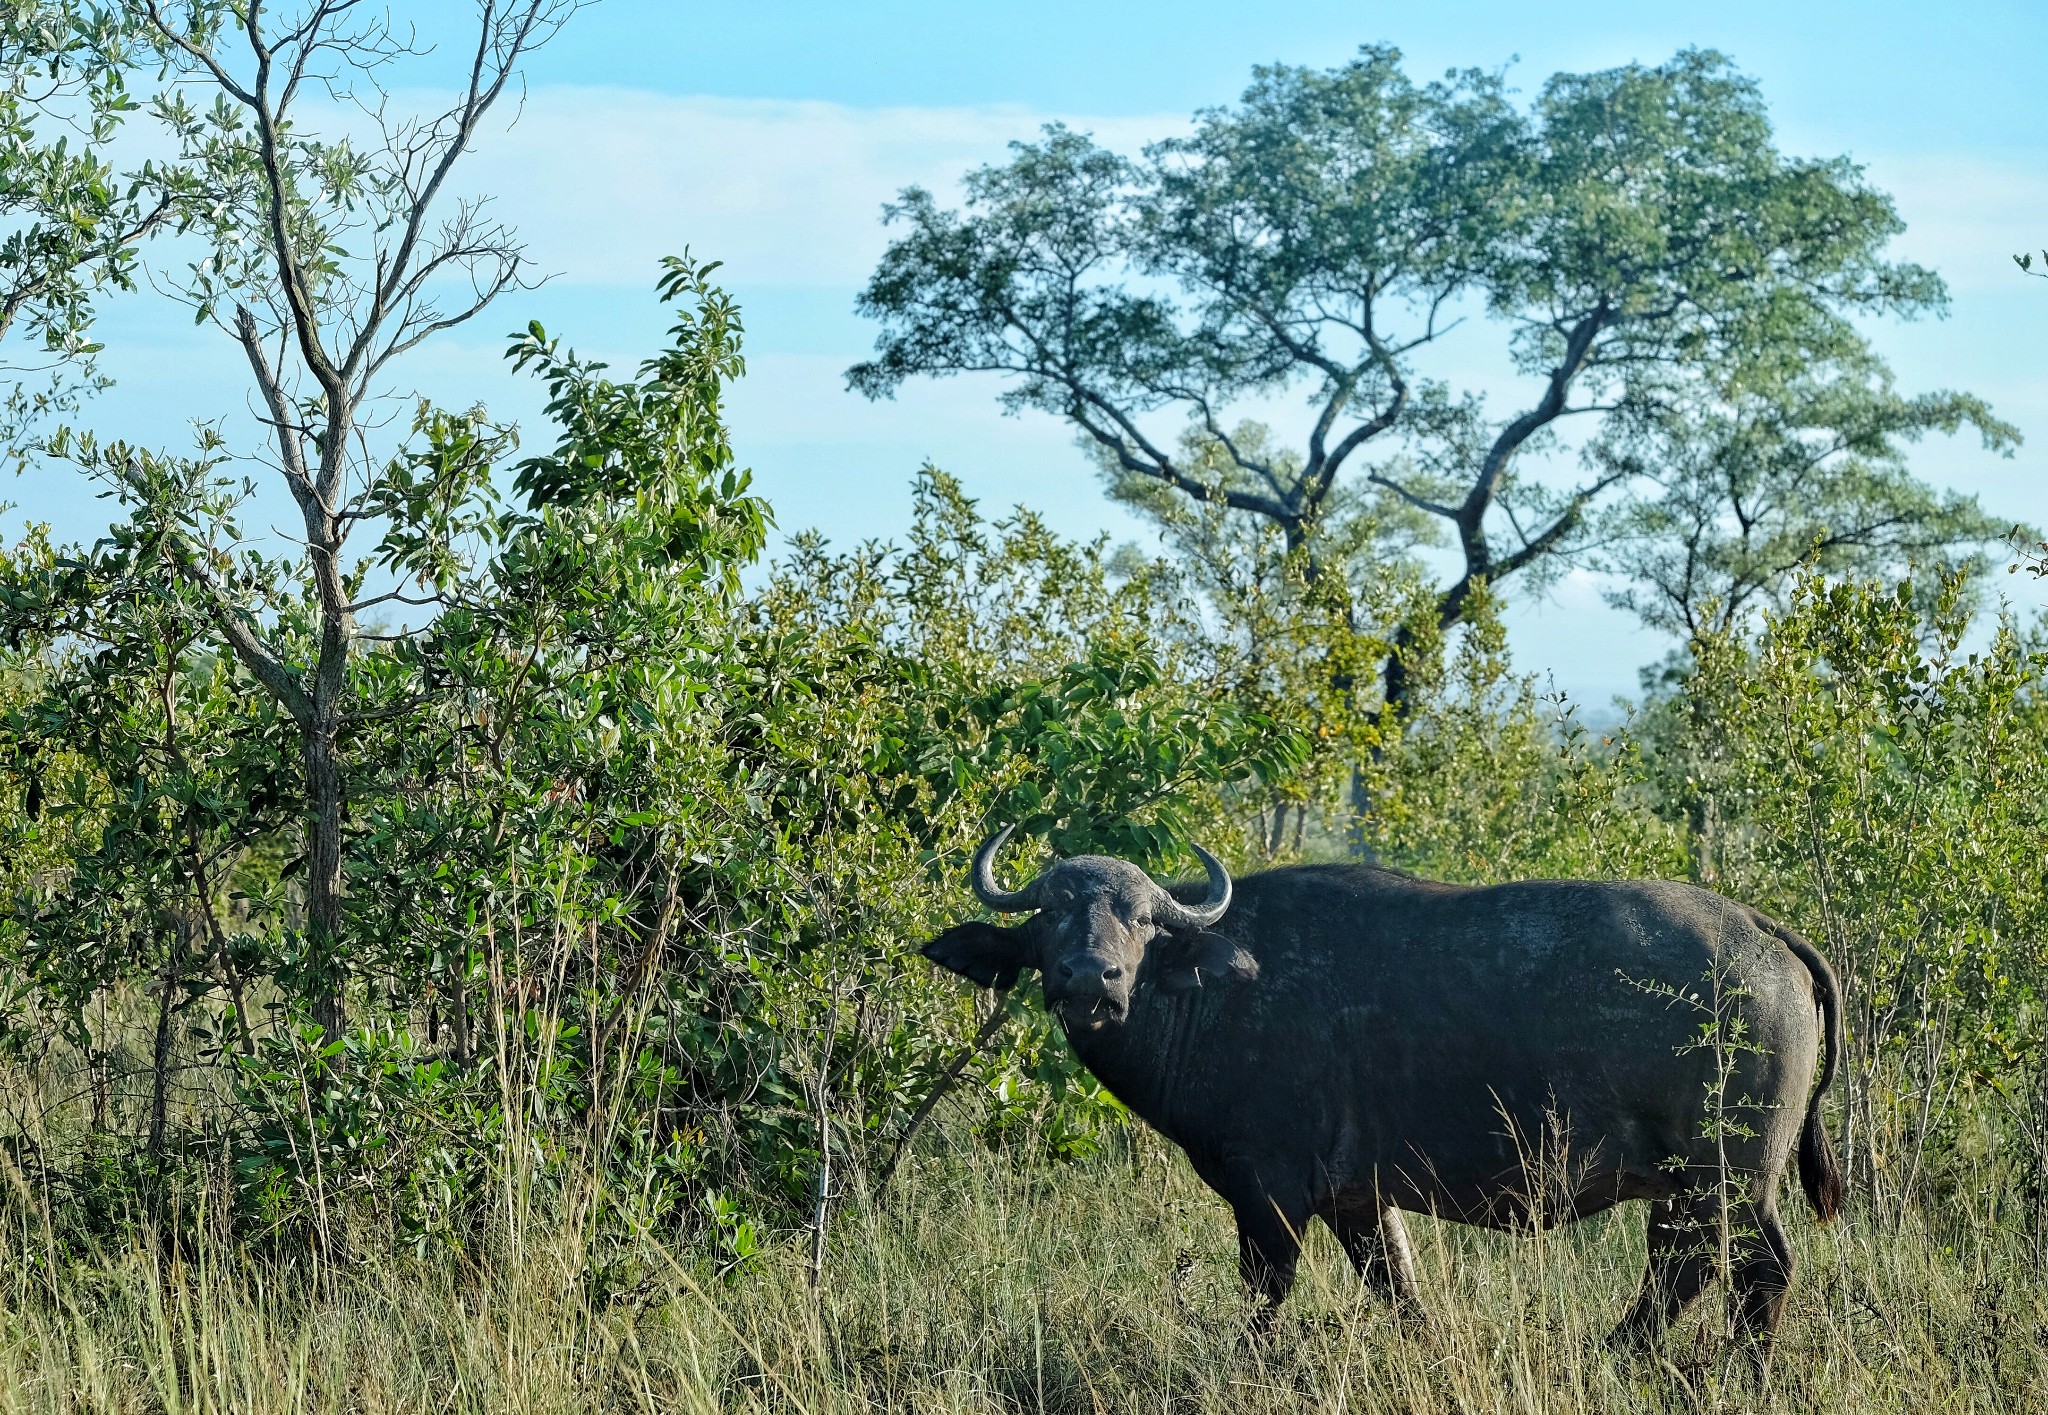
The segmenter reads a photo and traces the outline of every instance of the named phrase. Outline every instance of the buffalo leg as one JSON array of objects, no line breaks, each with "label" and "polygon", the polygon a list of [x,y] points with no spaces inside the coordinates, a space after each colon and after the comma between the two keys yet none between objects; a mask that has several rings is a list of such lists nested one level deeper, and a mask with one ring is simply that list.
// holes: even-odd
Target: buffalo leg
[{"label": "buffalo leg", "polygon": [[1731,1280],[1732,1323],[1736,1336],[1753,1341],[1752,1351],[1759,1366],[1767,1361],[1783,1311],[1797,1262],[1773,1205],[1759,1204],[1750,1210],[1747,1230],[1739,1235]]},{"label": "buffalo leg", "polygon": [[1403,1315],[1418,1322],[1427,1319],[1415,1270],[1412,1248],[1399,1209],[1389,1204],[1380,1208],[1376,1220],[1338,1210],[1332,1213],[1331,1226],[1361,1278],[1375,1291],[1397,1306]]},{"label": "buffalo leg", "polygon": [[1241,1276],[1260,1303],[1253,1320],[1253,1334],[1263,1335],[1270,1329],[1277,1309],[1292,1288],[1298,1264],[1303,1230],[1311,1205],[1290,1195],[1277,1195],[1258,1182],[1257,1175],[1243,1172],[1231,1174],[1231,1191],[1224,1195],[1232,1204],[1238,1227]]},{"label": "buffalo leg", "polygon": [[1647,1234],[1648,1260],[1644,1284],[1630,1309],[1608,1339],[1612,1345],[1644,1349],[1654,1343],[1710,1281],[1714,1270],[1714,1227],[1716,1210],[1705,1204],[1682,1206],[1675,1200],[1656,1200],[1651,1203]]}]

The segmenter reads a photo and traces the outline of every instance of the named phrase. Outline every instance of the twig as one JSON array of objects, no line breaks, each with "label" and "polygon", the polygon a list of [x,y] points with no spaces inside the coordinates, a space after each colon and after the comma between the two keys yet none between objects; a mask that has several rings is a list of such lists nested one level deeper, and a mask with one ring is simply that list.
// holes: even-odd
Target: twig
[{"label": "twig", "polygon": [[972,1059],[986,1046],[1009,1016],[1007,994],[999,994],[994,1009],[971,1042],[958,1054],[941,1075],[934,1087],[910,1118],[878,1176],[873,1191],[877,1197],[885,1188],[907,1150],[910,1143],[938,1103],[956,1082]]}]

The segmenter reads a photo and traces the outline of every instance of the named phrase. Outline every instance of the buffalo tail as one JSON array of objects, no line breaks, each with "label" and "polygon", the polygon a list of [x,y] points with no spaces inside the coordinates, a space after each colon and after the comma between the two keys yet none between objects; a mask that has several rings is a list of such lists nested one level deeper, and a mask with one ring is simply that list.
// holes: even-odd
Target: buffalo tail
[{"label": "buffalo tail", "polygon": [[1822,1098],[1837,1071],[1843,1043],[1840,988],[1834,971],[1817,949],[1799,933],[1758,913],[1757,920],[1764,929],[1785,944],[1809,971],[1824,1026],[1824,1058],[1818,1082],[1813,1088],[1799,1138],[1797,1156],[1800,1182],[1817,1217],[1824,1223],[1840,1215],[1845,1199],[1845,1179],[1821,1113]]}]

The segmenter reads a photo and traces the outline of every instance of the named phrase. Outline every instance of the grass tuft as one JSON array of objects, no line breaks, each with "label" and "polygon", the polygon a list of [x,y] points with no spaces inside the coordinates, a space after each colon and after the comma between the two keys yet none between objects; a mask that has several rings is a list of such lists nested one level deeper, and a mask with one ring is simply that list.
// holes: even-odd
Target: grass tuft
[{"label": "grass tuft", "polygon": [[174,1258],[138,1231],[134,1246],[50,1267],[35,1256],[32,1224],[12,1230],[0,1309],[0,1412],[543,1411],[1378,1412],[1981,1411],[2048,1408],[2048,1311],[2030,1243],[2011,1227],[1886,1225],[1852,1211],[1846,1225],[1792,1224],[1803,1265],[1768,1386],[1760,1389],[1721,1335],[1718,1292],[1706,1297],[1651,1361],[1610,1355],[1602,1340],[1632,1294],[1643,1264],[1640,1204],[1570,1228],[1517,1238],[1418,1219],[1411,1226],[1433,1322],[1422,1330],[1402,1322],[1363,1291],[1325,1232],[1311,1237],[1300,1283],[1271,1341],[1249,1342],[1228,1213],[1159,1141],[1140,1135],[1122,1155],[1081,1167],[1027,1170],[973,1147],[908,1164],[881,1199],[851,1195],[838,1212],[821,1292],[808,1291],[804,1244],[774,1245],[752,1270],[725,1278],[691,1254],[648,1243],[639,1283],[594,1282],[591,1255],[576,1232],[530,1221],[525,1245],[480,1258],[398,1255],[339,1266],[218,1246]]}]

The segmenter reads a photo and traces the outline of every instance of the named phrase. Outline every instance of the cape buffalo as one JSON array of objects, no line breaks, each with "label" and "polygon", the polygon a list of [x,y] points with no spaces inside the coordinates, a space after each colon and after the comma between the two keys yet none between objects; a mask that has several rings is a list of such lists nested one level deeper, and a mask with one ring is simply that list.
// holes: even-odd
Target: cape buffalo
[{"label": "cape buffalo", "polygon": [[1237,880],[1199,846],[1207,883],[1160,886],[1131,863],[1099,855],[1064,859],[1014,893],[998,888],[991,867],[1009,827],[982,844],[970,870],[974,893],[992,910],[1033,915],[1017,928],[972,921],[947,930],[922,950],[929,959],[984,986],[1007,988],[1032,969],[1081,1062],[1129,1108],[1185,1151],[1195,1170],[1235,1211],[1243,1276],[1261,1299],[1261,1324],[1291,1288],[1306,1220],[1321,1217],[1367,1281],[1418,1316],[1421,1305],[1401,1210],[1497,1228],[1570,1221],[1634,1198],[1650,1200],[1647,1277],[1615,1338],[1650,1343],[1715,1274],[1723,1233],[1730,1246],[1733,1321],[1767,1353],[1794,1270],[1794,1257],[1776,1212],[1777,1184],[1796,1145],[1804,1190],[1823,1220],[1839,1212],[1843,1181],[1818,1106],[1840,1054],[1840,995],[1832,969],[1807,941],[1753,909],[1684,883],[1548,881],[1464,888],[1360,864],[1281,867]]}]

